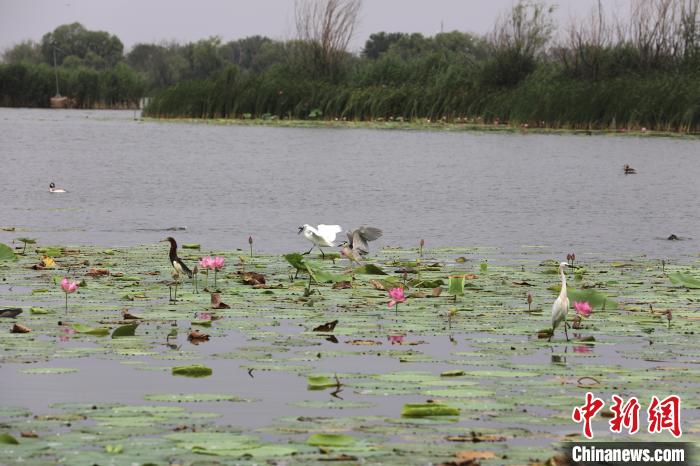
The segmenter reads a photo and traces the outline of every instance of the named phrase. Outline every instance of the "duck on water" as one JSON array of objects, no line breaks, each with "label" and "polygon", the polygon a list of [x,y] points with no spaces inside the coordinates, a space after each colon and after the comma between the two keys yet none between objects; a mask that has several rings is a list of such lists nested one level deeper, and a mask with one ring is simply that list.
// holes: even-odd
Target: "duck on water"
[{"label": "duck on water", "polygon": [[66,193],[67,191],[65,189],[56,187],[54,182],[51,182],[49,186],[49,192],[52,193]]}]

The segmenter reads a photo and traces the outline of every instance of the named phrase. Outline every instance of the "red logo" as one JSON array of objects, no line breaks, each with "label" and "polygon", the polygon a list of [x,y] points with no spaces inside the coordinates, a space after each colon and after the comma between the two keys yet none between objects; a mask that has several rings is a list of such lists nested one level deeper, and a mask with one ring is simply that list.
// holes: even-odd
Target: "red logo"
[{"label": "red logo", "polygon": [[621,433],[623,427],[627,429],[629,434],[632,435],[639,431],[639,414],[640,406],[636,397],[631,398],[623,405],[623,398],[613,394],[612,399],[614,403],[610,410],[614,413],[614,417],[609,422],[611,432],[617,433]]},{"label": "red logo", "polygon": [[602,399],[596,398],[590,391],[586,395],[586,404],[580,407],[573,408],[572,416],[572,420],[577,423],[584,422],[583,433],[589,439],[593,439],[593,434],[591,425],[591,421],[595,416],[603,407],[605,403]]},{"label": "red logo", "polygon": [[681,402],[680,397],[673,395],[661,401],[655,396],[652,397],[651,403],[647,411],[648,417],[648,433],[659,433],[667,429],[675,438],[679,438],[682,434],[680,423],[680,410]]},{"label": "red logo", "polygon": [[[666,430],[676,438],[680,438],[682,434],[680,418],[681,400],[677,395],[672,395],[660,401],[657,396],[652,397],[647,412],[648,422],[647,431],[651,434],[661,433]],[[639,416],[641,407],[637,397],[632,397],[625,403],[623,398],[617,395],[612,395],[613,404],[610,409],[613,414],[613,418],[609,422],[610,431],[614,433],[621,433],[625,428],[630,436],[636,434],[640,428]],[[603,400],[594,396],[590,391],[586,395],[586,401],[584,405],[575,407],[572,413],[572,420],[577,423],[583,423],[583,435],[589,439],[593,439],[592,420],[605,404]]]}]

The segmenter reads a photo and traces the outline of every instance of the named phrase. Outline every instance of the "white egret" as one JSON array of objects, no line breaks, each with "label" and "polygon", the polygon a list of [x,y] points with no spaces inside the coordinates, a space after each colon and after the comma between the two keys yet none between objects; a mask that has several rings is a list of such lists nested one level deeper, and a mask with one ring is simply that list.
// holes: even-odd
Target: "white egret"
[{"label": "white egret", "polygon": [[343,229],[338,225],[324,225],[322,224],[315,228],[307,224],[305,224],[299,228],[299,234],[303,233],[304,237],[313,244],[310,250],[302,254],[309,254],[315,246],[320,250],[323,258],[325,258],[325,255],[321,247],[333,247],[337,246],[334,242],[337,235]]},{"label": "white egret", "polygon": [[64,189],[60,188],[56,188],[55,184],[52,181],[49,186],[49,192],[54,193],[65,193],[68,192]]},{"label": "white egret", "polygon": [[569,341],[567,329],[568,325],[566,321],[569,305],[569,300],[567,294],[566,277],[563,269],[569,265],[565,262],[561,262],[559,266],[559,272],[562,281],[560,294],[553,304],[552,309],[552,334],[550,337],[550,341],[554,333],[555,329],[563,322],[566,339]]}]

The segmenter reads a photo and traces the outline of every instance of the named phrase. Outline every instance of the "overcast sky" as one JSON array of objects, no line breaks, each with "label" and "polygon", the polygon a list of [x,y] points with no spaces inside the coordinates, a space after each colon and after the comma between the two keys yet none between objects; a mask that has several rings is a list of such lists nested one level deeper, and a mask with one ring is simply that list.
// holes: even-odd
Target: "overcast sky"
[{"label": "overcast sky", "polygon": [[[225,41],[258,34],[278,39],[287,39],[293,36],[293,12],[294,0],[0,0],[0,51],[25,39],[40,40],[42,35],[59,25],[78,21],[91,30],[104,30],[117,35],[128,49],[138,42],[159,42],[163,40],[186,42],[217,35]],[[441,24],[445,31],[456,30],[483,33],[491,31],[497,16],[514,4],[514,0],[364,0],[359,28],[351,47],[358,51],[371,33],[381,31],[421,32],[429,36],[441,30]],[[551,0],[550,4],[557,5],[557,17],[560,23],[567,23],[571,18],[585,16],[598,0]],[[624,15],[629,9],[629,0],[602,0],[604,7]]]}]

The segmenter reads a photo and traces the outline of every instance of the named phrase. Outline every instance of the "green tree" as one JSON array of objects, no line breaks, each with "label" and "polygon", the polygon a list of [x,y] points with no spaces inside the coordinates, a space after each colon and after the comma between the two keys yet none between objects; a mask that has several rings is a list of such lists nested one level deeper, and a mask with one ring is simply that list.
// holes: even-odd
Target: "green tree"
[{"label": "green tree", "polygon": [[383,54],[387,52],[391,46],[402,38],[408,34],[398,32],[394,33],[380,32],[371,34],[369,38],[365,43],[362,53],[363,56],[372,60],[376,60]]},{"label": "green tree", "polygon": [[53,65],[54,48],[56,53],[56,61],[59,66],[68,56],[75,56],[85,61],[86,65],[101,69],[114,66],[123,59],[123,45],[119,38],[104,31],[90,31],[78,22],[57,27],[53,32],[45,34],[41,41],[41,50],[44,62]]},{"label": "green tree", "polygon": [[42,62],[42,55],[40,45],[31,40],[26,40],[4,51],[2,58],[2,62],[9,64],[17,64],[21,63],[30,64],[38,64]]}]

